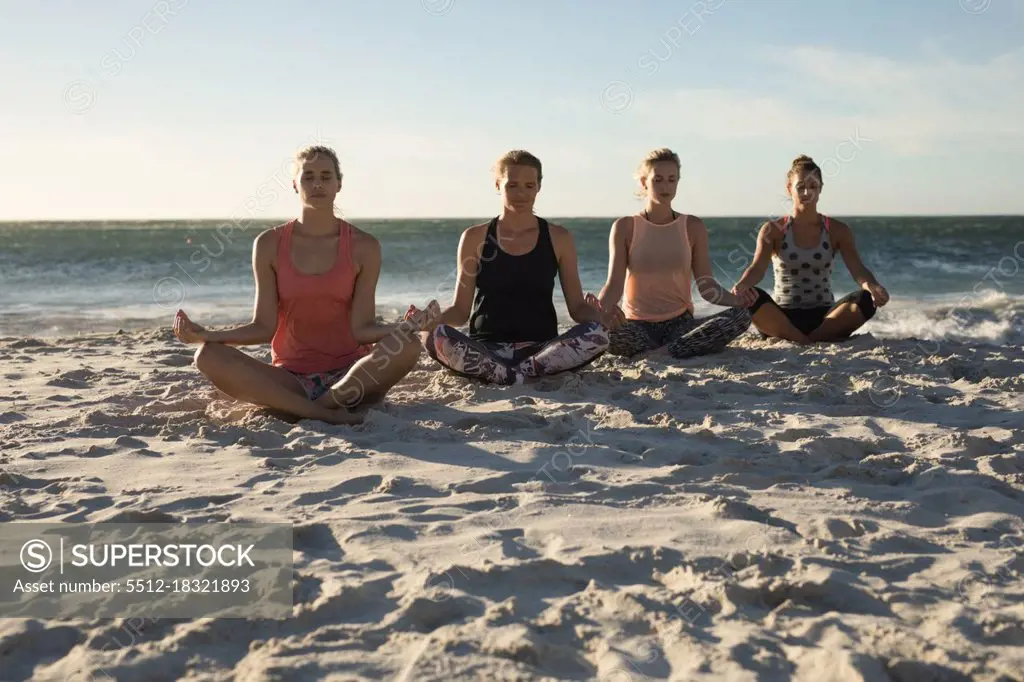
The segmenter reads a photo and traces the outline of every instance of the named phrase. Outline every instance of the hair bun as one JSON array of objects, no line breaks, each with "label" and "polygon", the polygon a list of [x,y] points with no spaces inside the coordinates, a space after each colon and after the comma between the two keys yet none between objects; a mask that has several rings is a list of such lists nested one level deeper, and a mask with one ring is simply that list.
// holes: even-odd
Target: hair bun
[{"label": "hair bun", "polygon": [[799,165],[812,164],[814,163],[813,159],[809,155],[802,154],[795,158],[792,163],[794,167]]}]

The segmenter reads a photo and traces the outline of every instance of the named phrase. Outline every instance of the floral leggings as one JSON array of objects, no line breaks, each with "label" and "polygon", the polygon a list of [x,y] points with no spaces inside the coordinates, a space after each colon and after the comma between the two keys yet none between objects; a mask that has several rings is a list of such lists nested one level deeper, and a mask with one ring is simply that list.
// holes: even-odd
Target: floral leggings
[{"label": "floral leggings", "polygon": [[442,365],[459,375],[499,385],[522,383],[524,379],[555,374],[580,368],[590,363],[606,351],[609,345],[608,330],[598,322],[579,324],[548,342],[485,342],[473,339],[449,325],[440,325],[426,338],[426,349],[429,355]]},{"label": "floral leggings", "polygon": [[610,354],[628,357],[667,345],[670,355],[679,359],[720,352],[732,341],[746,331],[752,322],[748,309],[735,307],[705,318],[697,319],[688,311],[673,319],[657,322],[631,320],[610,333]]}]

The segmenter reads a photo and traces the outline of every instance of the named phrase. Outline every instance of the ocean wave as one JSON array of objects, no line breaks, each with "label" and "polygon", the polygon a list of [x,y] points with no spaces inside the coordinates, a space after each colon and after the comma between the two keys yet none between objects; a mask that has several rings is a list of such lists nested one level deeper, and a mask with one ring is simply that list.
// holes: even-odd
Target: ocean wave
[{"label": "ocean wave", "polygon": [[992,264],[966,263],[960,263],[944,261],[934,257],[928,258],[913,258],[909,261],[916,269],[936,270],[949,274],[985,274],[992,270]]},{"label": "ocean wave", "polygon": [[[91,304],[76,305],[67,301],[13,301],[0,305],[0,336],[97,332],[169,326],[175,310],[181,306],[200,324],[222,325],[246,322],[251,315],[252,293],[240,290],[226,297],[223,289],[208,292],[203,288],[173,288],[166,290],[150,287],[139,295],[138,303],[93,300]],[[871,334],[880,339],[915,339],[931,341],[954,341],[992,345],[1024,345],[1024,297],[997,292],[989,292],[978,295],[968,293],[929,298],[895,298],[858,332]],[[450,297],[441,293],[398,290],[377,296],[377,315],[396,320],[409,304],[424,305],[432,297],[446,305]],[[560,325],[572,325],[558,291],[554,297]],[[698,300],[696,314],[701,318],[723,309]]]},{"label": "ocean wave", "polygon": [[967,294],[938,301],[895,302],[879,310],[875,317],[863,329],[879,338],[972,342],[997,345],[1012,344],[1024,344],[1024,297],[1008,295],[1000,292],[987,292],[979,295]]}]

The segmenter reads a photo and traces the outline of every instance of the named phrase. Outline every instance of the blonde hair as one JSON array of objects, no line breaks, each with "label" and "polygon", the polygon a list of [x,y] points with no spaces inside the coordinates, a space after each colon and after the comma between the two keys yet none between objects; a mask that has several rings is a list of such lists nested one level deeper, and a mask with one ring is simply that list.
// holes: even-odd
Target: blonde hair
[{"label": "blonde hair", "polygon": [[322,154],[331,160],[338,179],[342,178],[338,156],[334,150],[329,147],[322,145],[308,145],[299,149],[296,153],[294,159],[294,174],[297,175],[301,168],[302,162],[308,160],[314,160]]},{"label": "blonde hair", "polygon": [[646,192],[643,182],[653,170],[655,164],[663,162],[670,162],[674,163],[677,169],[677,173],[681,173],[681,164],[679,156],[675,152],[668,148],[661,148],[650,151],[644,158],[637,169],[635,177],[640,185],[636,191],[636,196],[641,197],[646,196]]},{"label": "blonde hair", "polygon": [[533,168],[537,171],[538,183],[542,180],[542,164],[538,157],[525,150],[513,150],[508,152],[498,159],[493,168],[495,178],[499,179],[504,176],[509,166],[519,165]]},{"label": "blonde hair", "polygon": [[824,183],[821,168],[816,164],[810,156],[805,155],[801,155],[792,161],[790,169],[787,174],[787,183],[791,182],[793,177],[797,177],[807,174],[815,174],[818,178],[819,182],[823,187]]}]

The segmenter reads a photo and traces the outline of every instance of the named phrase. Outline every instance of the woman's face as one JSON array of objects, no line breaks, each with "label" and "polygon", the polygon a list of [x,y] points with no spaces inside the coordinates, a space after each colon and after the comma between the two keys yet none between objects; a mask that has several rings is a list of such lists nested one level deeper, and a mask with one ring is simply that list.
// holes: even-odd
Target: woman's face
[{"label": "woman's face", "polygon": [[662,161],[653,164],[647,174],[643,179],[645,193],[647,198],[655,203],[667,204],[672,202],[676,196],[679,180],[679,170],[673,161]]},{"label": "woman's face", "polygon": [[788,189],[795,207],[804,209],[816,207],[822,188],[822,183],[816,172],[812,171],[807,173],[793,175],[791,177]]},{"label": "woman's face", "polygon": [[503,205],[514,212],[523,213],[532,213],[535,202],[540,189],[540,183],[537,170],[531,166],[517,165],[508,165],[496,182],[497,188],[502,197]]},{"label": "woman's face", "polygon": [[334,201],[341,188],[341,180],[336,173],[334,162],[330,157],[321,154],[302,160],[297,170],[297,176],[293,183],[303,205],[312,208],[328,208],[333,207]]}]

